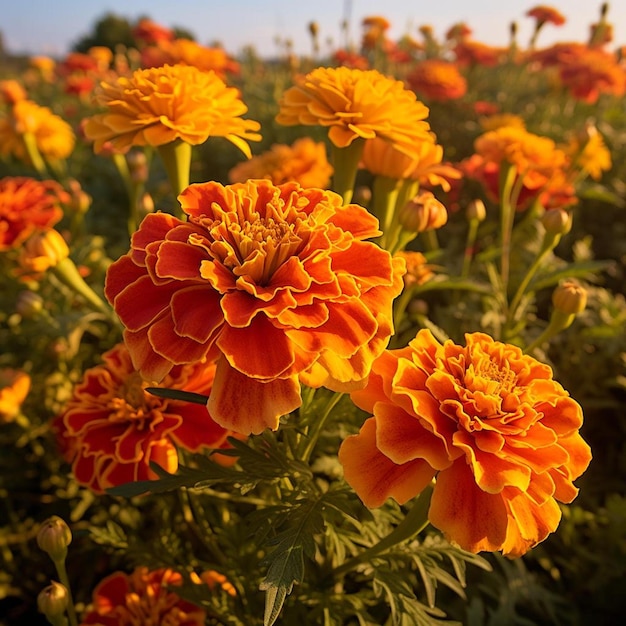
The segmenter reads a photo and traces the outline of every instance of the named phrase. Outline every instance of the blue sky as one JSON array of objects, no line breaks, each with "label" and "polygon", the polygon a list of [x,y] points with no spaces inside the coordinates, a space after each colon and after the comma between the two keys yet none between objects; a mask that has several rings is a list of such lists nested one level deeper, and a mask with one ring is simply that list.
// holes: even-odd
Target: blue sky
[{"label": "blue sky", "polygon": [[[317,0],[310,2],[295,0],[153,0],[149,1],[115,0],[16,0],[3,3],[0,27],[6,48],[13,53],[64,55],[78,38],[90,32],[95,21],[109,11],[132,20],[146,14],[163,25],[184,27],[194,33],[198,41],[205,44],[219,40],[231,54],[237,54],[244,46],[252,44],[263,56],[276,53],[275,37],[292,38],[297,53],[310,52],[310,41],[306,25],[314,19],[320,26],[320,38],[323,45],[329,37],[338,44],[341,34],[340,25],[345,16],[350,18],[352,39],[359,41],[361,18],[370,15],[383,15],[392,23],[390,36],[395,39],[408,32],[414,36],[419,25],[430,24],[441,37],[453,23],[464,21],[472,28],[474,39],[493,45],[508,44],[510,22],[517,21],[520,45],[527,45],[534,21],[525,16],[526,11],[537,4],[549,4],[564,14],[568,20],[563,27],[546,26],[539,40],[539,45],[548,45],[557,41],[586,41],[590,24],[598,20],[601,1],[590,0],[574,3],[569,0],[414,0]],[[615,26],[615,44],[626,44],[626,0],[611,0],[609,17]]]}]

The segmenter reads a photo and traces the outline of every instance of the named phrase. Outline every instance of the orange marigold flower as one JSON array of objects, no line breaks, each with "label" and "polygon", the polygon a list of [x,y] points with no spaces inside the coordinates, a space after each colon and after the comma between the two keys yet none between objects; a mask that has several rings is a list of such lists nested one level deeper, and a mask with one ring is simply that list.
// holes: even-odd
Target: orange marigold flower
[{"label": "orange marigold flower", "polygon": [[140,624],[161,624],[169,626],[205,626],[206,614],[204,610],[177,595],[172,589],[183,584],[183,579],[180,573],[168,568],[162,568],[150,571],[147,567],[140,566],[130,574],[116,572],[103,579],[93,591],[92,602],[81,622],[81,626],[95,625],[100,626],[136,626]]},{"label": "orange marigold flower", "polygon": [[13,105],[22,100],[28,99],[25,89],[17,80],[11,79],[7,79],[5,80],[0,80],[0,101],[6,104]]},{"label": "orange marigold flower", "polygon": [[482,65],[488,67],[492,67],[499,64],[504,57],[506,56],[508,49],[489,46],[486,44],[466,39],[462,39],[455,45],[453,49],[458,65],[463,66]]},{"label": "orange marigold flower", "polygon": [[50,57],[41,55],[39,56],[34,56],[29,59],[30,66],[40,72],[42,76],[45,80],[50,81],[54,78],[54,71],[56,67],[56,61]]},{"label": "orange marigold flower", "polygon": [[526,125],[522,117],[509,113],[502,113],[500,114],[496,114],[483,117],[479,120],[481,127],[484,132],[494,130],[498,128],[507,126],[525,129]]},{"label": "orange marigold flower", "polygon": [[460,98],[467,92],[467,81],[461,74],[456,64],[448,61],[437,59],[427,59],[417,64],[407,76],[407,80],[412,89],[428,98],[438,101],[443,101]]},{"label": "orange marigold flower", "polygon": [[538,24],[551,23],[557,26],[563,25],[566,21],[565,17],[556,9],[550,6],[544,5],[537,5],[527,11],[526,16],[535,18],[535,19]]},{"label": "orange marigold flower", "polygon": [[23,371],[5,367],[0,369],[0,423],[10,423],[19,413],[22,405],[30,390],[31,384],[31,377]]},{"label": "orange marigold flower", "polygon": [[367,58],[355,52],[343,49],[338,49],[333,54],[333,60],[338,65],[353,69],[366,70],[369,68],[369,62]]},{"label": "orange marigold flower", "polygon": [[178,198],[188,218],[185,223],[163,212],[146,216],[132,239],[131,251],[112,264],[107,272],[105,292],[125,327],[124,335],[136,366],[147,379],[161,380],[175,364],[194,363],[204,358],[218,358],[215,381],[207,407],[212,417],[224,427],[245,434],[278,428],[279,418],[301,405],[300,384],[346,391],[363,384],[374,358],[382,352],[392,333],[392,301],[402,288],[403,263],[367,239],[380,235],[376,218],[358,205],[343,206],[340,195],[319,189],[303,189],[294,182],[276,186],[264,179],[226,186],[213,182],[191,185]]},{"label": "orange marigold flower", "polygon": [[56,266],[64,259],[68,257],[70,252],[67,244],[62,235],[53,228],[40,230],[31,235],[21,246],[17,261],[20,268],[18,272],[22,278],[38,279],[39,275]]},{"label": "orange marigold flower", "polygon": [[276,144],[268,151],[238,164],[229,171],[229,179],[230,183],[243,182],[249,179],[269,179],[276,185],[293,181],[304,187],[315,187],[324,188],[328,186],[333,170],[327,159],[325,143],[317,142],[307,136],[294,141],[293,145]]},{"label": "orange marigold flower", "polygon": [[94,148],[98,153],[109,140],[117,150],[126,151],[132,146],[159,146],[179,139],[195,146],[204,142],[210,137],[217,136],[226,138],[250,158],[250,148],[247,141],[257,141],[262,137],[256,132],[260,127],[259,122],[240,118],[248,109],[240,98],[238,90],[227,86],[214,72],[205,72],[193,66],[167,65],[161,67],[137,70],[129,77],[120,77],[113,83],[101,83],[102,92],[96,99],[109,110],[89,118],[83,129],[87,137],[95,141]]},{"label": "orange marigold flower", "polygon": [[465,39],[471,35],[473,31],[465,22],[460,22],[451,26],[447,31],[444,38],[448,41]]},{"label": "orange marigold flower", "polygon": [[379,137],[393,144],[398,150],[412,157],[418,156],[416,145],[429,138],[429,124],[424,120],[428,115],[428,108],[418,100],[413,92],[406,89],[402,82],[387,77],[375,70],[362,70],[345,68],[327,68],[321,67],[300,78],[295,86],[288,89],[280,99],[280,111],[276,118],[279,123],[286,125],[320,125],[329,128],[329,140],[339,148],[347,147],[357,138],[369,139]]},{"label": "orange marigold flower", "polygon": [[174,40],[175,35],[172,30],[159,24],[148,18],[142,18],[137,23],[133,29],[132,33],[134,38],[146,44],[160,44]]},{"label": "orange marigold flower", "polygon": [[[60,415],[55,418],[53,426],[62,452],[72,467],[77,482],[98,493],[112,487],[140,480],[152,480],[158,477],[150,467],[150,462],[155,462],[172,474],[178,469],[177,447],[195,452],[202,448],[223,448],[230,433],[213,421],[203,405],[157,397],[145,391],[148,384],[134,368],[127,347],[120,342],[102,356],[103,363],[87,370]],[[162,382],[165,386],[209,396],[215,372],[215,364],[197,362],[191,365],[174,366]]]},{"label": "orange marigold flower", "polygon": [[222,47],[206,47],[192,40],[182,38],[146,48],[142,52],[142,66],[147,67],[153,67],[167,64],[172,65],[179,64],[193,66],[204,71],[213,71],[221,77],[228,73],[239,73],[239,64],[228,55]]},{"label": "orange marigold flower", "polygon": [[347,480],[368,507],[380,507],[390,496],[402,504],[415,497],[436,477],[428,518],[451,541],[472,552],[499,551],[511,556],[521,556],[557,528],[561,514],[557,501],[570,503],[578,493],[572,482],[586,470],[591,458],[590,449],[578,432],[582,422],[582,409],[553,377],[550,367],[522,353],[518,347],[498,342],[483,333],[467,334],[465,347],[447,340],[442,346],[428,330],[421,330],[405,349],[386,351],[374,364],[367,387],[350,395],[357,406],[372,414],[358,433],[345,440],[338,453]]},{"label": "orange marigold flower", "polygon": [[434,266],[428,263],[426,258],[421,252],[415,251],[407,251],[405,250],[396,252],[396,256],[403,258],[407,266],[407,270],[403,280],[406,288],[423,285],[434,277]]},{"label": "orange marigold flower", "polygon": [[19,247],[35,230],[50,228],[64,217],[60,204],[69,202],[70,197],[56,181],[40,181],[26,177],[7,177],[0,180],[0,251]]},{"label": "orange marigold flower", "polygon": [[40,154],[47,159],[65,159],[72,153],[75,142],[75,135],[70,125],[48,108],[40,106],[29,100],[20,100],[14,105],[6,116],[0,119],[0,156],[13,156],[23,161],[28,161],[27,151],[24,145],[23,134],[28,133],[33,135]]}]

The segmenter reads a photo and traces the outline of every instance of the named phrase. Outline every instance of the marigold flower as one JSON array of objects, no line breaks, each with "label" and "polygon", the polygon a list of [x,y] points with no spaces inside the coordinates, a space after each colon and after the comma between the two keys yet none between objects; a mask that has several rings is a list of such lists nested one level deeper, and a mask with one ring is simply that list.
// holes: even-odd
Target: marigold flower
[{"label": "marigold flower", "polygon": [[572,140],[566,148],[566,152],[570,155],[573,168],[579,170],[585,175],[589,176],[595,180],[599,180],[602,176],[603,172],[610,170],[612,166],[611,154],[606,145],[602,136],[594,127],[590,127],[586,131]]},{"label": "marigold flower", "polygon": [[10,423],[19,413],[22,405],[30,390],[31,384],[31,379],[29,375],[22,371],[7,367],[0,369],[0,423]]},{"label": "marigold flower", "polygon": [[400,224],[407,230],[415,233],[419,233],[440,228],[446,224],[448,220],[448,216],[446,208],[430,191],[423,191],[406,203],[404,207],[400,210],[399,219]]},{"label": "marigold flower", "polygon": [[35,232],[26,240],[20,250],[17,261],[20,268],[19,273],[23,276],[29,276],[33,278],[37,278],[37,276],[58,265],[58,263],[69,256],[70,250],[63,236],[56,229],[48,228],[50,229],[40,230]]},{"label": "marigold flower", "polygon": [[460,66],[465,66],[480,65],[488,67],[492,67],[498,65],[508,52],[506,48],[493,47],[483,43],[474,41],[467,39],[462,39],[454,46],[453,51],[456,57],[457,64]]},{"label": "marigold flower", "polygon": [[307,136],[297,140],[290,146],[282,144],[276,144],[268,151],[238,164],[229,171],[229,179],[230,183],[243,182],[249,179],[266,179],[271,180],[273,184],[277,185],[292,181],[306,188],[313,187],[326,188],[329,184],[333,169],[327,160],[326,147],[323,142],[316,142]]},{"label": "marigold flower", "polygon": [[69,201],[70,197],[59,184],[52,180],[40,181],[27,177],[7,177],[0,180],[0,251],[19,247],[35,230],[48,228],[60,221],[63,216],[63,212],[60,205]]},{"label": "marigold flower", "polygon": [[292,182],[277,187],[267,180],[252,180],[224,187],[216,182],[191,185],[178,197],[189,221],[183,222],[163,212],[146,216],[132,240],[130,252],[112,264],[107,273],[105,293],[126,328],[124,335],[136,366],[147,379],[161,380],[175,364],[194,363],[206,357],[218,357],[215,381],[207,407],[213,418],[224,427],[246,435],[277,427],[279,418],[301,405],[300,382],[313,387],[325,386],[335,390],[349,390],[364,383],[373,359],[382,352],[392,333],[392,300],[401,291],[403,264],[366,239],[380,235],[375,218],[359,205],[342,206],[339,194],[318,189],[304,189]]},{"label": "marigold flower", "polygon": [[434,276],[433,270],[434,266],[428,263],[426,258],[421,252],[415,251],[398,251],[395,255],[404,259],[407,267],[407,270],[403,280],[406,288],[422,285],[431,280]]},{"label": "marigold flower", "polygon": [[205,626],[206,614],[203,609],[183,599],[171,589],[183,584],[182,575],[169,568],[162,568],[150,571],[147,567],[138,567],[130,574],[116,572],[103,579],[93,591],[91,604],[82,620],[82,626],[94,625],[101,626],[135,626],[147,624],[166,624],[170,626]]},{"label": "marigold flower", "polygon": [[495,130],[502,127],[513,127],[523,129],[527,128],[523,118],[517,115],[509,113],[501,113],[482,117],[479,121],[484,132]]},{"label": "marigold flower", "polygon": [[[71,464],[77,482],[98,493],[112,487],[135,481],[156,479],[157,475],[150,467],[150,462],[156,462],[168,472],[174,473],[178,466],[177,446],[195,452],[202,448],[222,448],[230,433],[216,424],[203,405],[153,396],[144,390],[148,385],[134,368],[127,347],[123,344],[118,344],[102,356],[103,363],[87,370],[61,413],[54,421],[53,428],[64,456]],[[198,362],[191,365],[173,367],[163,382],[165,386],[205,395],[210,393],[215,371],[214,364]]]},{"label": "marigold flower", "polygon": [[11,79],[7,79],[5,80],[0,80],[0,101],[10,105],[13,105],[19,101],[27,99],[27,95],[24,88],[17,80]]},{"label": "marigold flower", "polygon": [[56,67],[56,61],[50,57],[41,55],[37,56],[34,56],[29,59],[30,66],[40,72],[45,81],[52,81],[54,77],[54,71]]},{"label": "marigold flower", "polygon": [[414,497],[436,478],[428,519],[451,540],[470,552],[499,551],[511,556],[521,556],[557,528],[561,514],[557,502],[571,502],[578,493],[572,482],[582,474],[591,460],[591,451],[578,432],[582,422],[582,409],[553,378],[550,367],[522,353],[518,347],[498,342],[483,333],[466,334],[466,346],[437,342],[428,330],[421,330],[405,349],[387,351],[375,362],[366,388],[350,394],[357,406],[371,413],[358,434],[345,439],[338,454],[347,480],[368,507],[379,507],[390,497],[402,504]]},{"label": "marigold flower", "polygon": [[204,71],[213,71],[222,79],[226,73],[239,73],[239,64],[228,55],[222,47],[206,47],[192,40],[182,38],[149,47],[142,50],[142,67],[151,67],[180,64],[193,66]]},{"label": "marigold flower", "polygon": [[148,18],[142,18],[137,23],[133,29],[132,33],[134,38],[146,44],[160,44],[174,40],[175,35],[172,30],[159,24]]},{"label": "marigold flower", "polygon": [[94,148],[98,153],[109,140],[117,150],[126,151],[132,146],[159,146],[179,139],[191,145],[201,144],[212,136],[222,136],[236,146],[250,158],[250,149],[247,141],[256,141],[260,139],[258,122],[241,118],[247,111],[247,107],[241,100],[237,89],[228,87],[214,72],[204,72],[193,66],[166,65],[161,67],[137,70],[129,77],[120,77],[113,83],[102,82],[102,94],[97,97],[98,102],[107,108],[108,112],[96,115],[88,119],[84,129],[86,136],[94,141]]},{"label": "marigold flower", "polygon": [[352,69],[367,70],[369,67],[369,62],[367,58],[353,51],[342,49],[338,49],[333,54],[333,60],[336,65],[346,67]]},{"label": "marigold flower", "polygon": [[526,11],[526,16],[535,18],[537,24],[550,23],[554,24],[556,26],[560,26],[564,24],[566,20],[564,16],[556,9],[550,6],[544,5],[538,5]]},{"label": "marigold flower", "polygon": [[11,109],[8,115],[0,119],[0,156],[13,156],[23,161],[28,161],[28,154],[24,144],[23,135],[28,132],[33,136],[39,153],[45,158],[54,160],[67,158],[72,152],[75,144],[75,136],[71,126],[60,117],[54,114],[49,108],[40,106],[29,100],[19,100]]},{"label": "marigold flower", "polygon": [[345,148],[358,138],[369,139],[379,137],[391,143],[400,151],[412,157],[418,157],[416,145],[429,138],[429,124],[424,120],[428,115],[428,108],[418,100],[413,92],[405,88],[402,82],[387,77],[374,70],[362,70],[345,68],[320,68],[316,69],[297,81],[296,85],[288,89],[280,99],[280,112],[275,119],[282,125],[320,125],[329,128],[328,138],[336,147]]},{"label": "marigold flower", "polygon": [[407,80],[412,89],[428,98],[438,101],[443,101],[461,98],[467,91],[467,81],[461,74],[456,64],[440,59],[427,59],[417,64],[407,76]]}]

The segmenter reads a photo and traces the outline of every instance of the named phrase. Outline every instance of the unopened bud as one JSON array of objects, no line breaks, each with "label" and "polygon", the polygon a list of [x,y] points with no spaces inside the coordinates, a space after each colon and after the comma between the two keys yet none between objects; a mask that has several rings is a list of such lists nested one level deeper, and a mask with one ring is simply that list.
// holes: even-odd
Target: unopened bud
[{"label": "unopened bud", "polygon": [[142,217],[154,212],[155,207],[153,198],[150,194],[146,192],[141,196],[139,203],[139,212]]},{"label": "unopened bud", "polygon": [[466,211],[466,216],[469,221],[474,221],[483,222],[486,218],[486,209],[483,201],[479,198],[471,201],[468,205]]},{"label": "unopened bud", "polygon": [[67,243],[61,234],[54,229],[48,229],[34,233],[24,244],[19,256],[19,263],[23,270],[27,272],[43,272],[50,268],[57,266],[61,261],[68,257],[70,252]]},{"label": "unopened bud", "polygon": [[43,310],[44,304],[43,298],[38,294],[29,290],[24,290],[17,295],[15,308],[17,313],[23,318],[29,319],[35,317]]},{"label": "unopened bud", "polygon": [[576,315],[580,313],[585,309],[587,301],[587,292],[583,287],[573,281],[565,281],[554,290],[552,300],[555,309],[567,315]]},{"label": "unopened bud", "polygon": [[571,230],[572,224],[572,215],[567,211],[560,208],[552,209],[546,211],[541,218],[541,221],[548,234],[553,235],[562,235],[566,234]]},{"label": "unopened bud", "polygon": [[147,159],[143,151],[139,150],[133,150],[126,155],[126,158],[131,179],[135,183],[142,183],[147,181],[149,176],[149,171]]},{"label": "unopened bud", "polygon": [[51,584],[42,590],[38,595],[37,600],[37,604],[39,612],[43,613],[51,624],[58,624],[63,623],[64,614],[69,604],[69,594],[67,588],[63,585],[55,581],[51,581]]},{"label": "unopened bud", "polygon": [[319,25],[316,21],[313,21],[309,22],[308,27],[310,33],[313,38],[316,38],[319,32]]},{"label": "unopened bud", "polygon": [[354,191],[353,198],[353,202],[362,206],[367,206],[371,200],[372,196],[371,188],[363,185],[356,187]]},{"label": "unopened bud", "polygon": [[440,228],[447,223],[448,215],[445,207],[429,190],[421,193],[411,200],[400,210],[399,217],[400,224],[408,231],[418,233]]},{"label": "unopened bud", "polygon": [[63,519],[57,516],[52,516],[43,522],[37,534],[37,543],[40,549],[46,552],[51,558],[55,562],[64,560],[67,554],[67,549],[72,540],[72,535],[69,527]]}]

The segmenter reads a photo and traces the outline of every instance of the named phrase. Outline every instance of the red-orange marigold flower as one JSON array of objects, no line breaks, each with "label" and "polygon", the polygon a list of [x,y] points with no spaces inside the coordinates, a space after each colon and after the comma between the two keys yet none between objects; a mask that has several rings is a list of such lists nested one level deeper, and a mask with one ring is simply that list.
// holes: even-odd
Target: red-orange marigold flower
[{"label": "red-orange marigold flower", "polygon": [[461,98],[467,91],[467,81],[461,74],[456,64],[440,59],[427,59],[417,64],[407,76],[407,80],[412,89],[428,98],[438,101],[442,101]]},{"label": "red-orange marigold flower", "polygon": [[561,515],[557,501],[570,503],[578,493],[572,482],[584,472],[591,459],[590,449],[578,432],[582,422],[582,409],[553,378],[550,367],[522,353],[518,347],[498,342],[483,333],[467,334],[465,347],[450,341],[440,344],[428,330],[421,330],[405,349],[386,351],[374,364],[367,387],[350,395],[357,406],[373,414],[359,432],[344,441],[338,454],[347,480],[368,507],[380,507],[390,496],[402,504],[417,495],[436,478],[428,519],[451,540],[470,552],[499,551],[512,556],[522,555],[556,529]]},{"label": "red-orange marigold flower", "polygon": [[[145,391],[148,384],[133,367],[128,350],[124,344],[118,344],[102,356],[103,363],[87,370],[53,426],[62,451],[72,467],[76,481],[98,493],[112,487],[140,480],[152,480],[158,477],[150,467],[150,462],[154,462],[173,474],[178,468],[177,446],[195,452],[202,448],[223,448],[229,433],[212,420],[203,405],[157,397]],[[215,365],[199,362],[192,365],[174,366],[163,382],[165,386],[209,396],[215,371]]]},{"label": "red-orange marigold flower", "polygon": [[325,386],[335,390],[351,390],[365,381],[373,359],[382,352],[392,333],[392,300],[402,289],[403,262],[366,240],[379,235],[377,220],[359,205],[343,206],[340,195],[318,189],[304,189],[292,182],[277,187],[267,180],[253,180],[225,187],[215,182],[192,185],[178,197],[189,221],[184,222],[164,213],[147,215],[131,242],[131,251],[111,265],[107,273],[105,292],[125,327],[125,337],[135,364],[148,379],[161,380],[175,364],[192,363],[204,358],[218,358],[216,376],[207,409],[222,426],[247,435],[278,426],[278,419],[301,405],[300,382],[313,387]]},{"label": "red-orange marigold flower", "polygon": [[314,70],[299,80],[295,86],[287,89],[280,100],[280,112],[275,119],[282,125],[319,125],[329,128],[328,138],[338,148],[348,147],[356,138],[369,139],[379,137],[393,144],[396,149],[412,157],[417,156],[416,144],[429,139],[430,126],[425,120],[429,111],[402,82],[385,76],[375,70],[350,69],[346,67],[332,68],[321,67]]},{"label": "red-orange marigold flower", "polygon": [[258,179],[265,178],[277,185],[293,181],[304,187],[313,187],[326,188],[329,184],[333,169],[327,159],[326,152],[326,145],[322,142],[316,142],[307,136],[295,141],[292,145],[278,144],[273,145],[270,150],[237,164],[229,173],[229,182],[243,182],[249,179]]},{"label": "red-orange marigold flower", "polygon": [[183,599],[173,591],[172,587],[182,586],[183,581],[182,576],[173,570],[163,568],[151,571],[146,567],[138,567],[130,574],[116,572],[108,576],[99,583],[93,592],[92,602],[81,622],[81,626],[95,625],[100,626],[135,626],[151,624],[160,624],[170,626],[205,626],[206,614],[202,608]]},{"label": "red-orange marigold flower", "polygon": [[557,26],[560,26],[564,24],[566,20],[564,16],[556,9],[550,6],[544,5],[537,5],[527,11],[526,15],[529,17],[534,17],[538,24],[551,23]]},{"label": "red-orange marigold flower", "polygon": [[0,251],[19,247],[35,230],[46,229],[55,225],[64,216],[60,204],[70,202],[70,197],[59,184],[52,180],[41,181],[26,177],[7,177],[0,180]]}]

